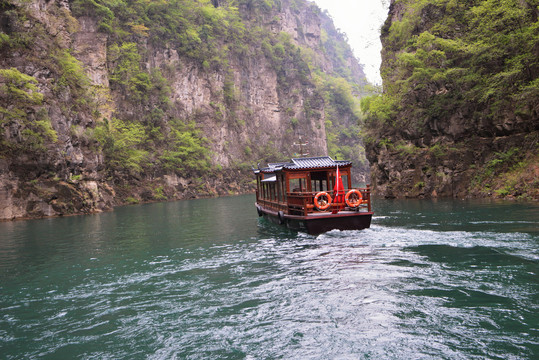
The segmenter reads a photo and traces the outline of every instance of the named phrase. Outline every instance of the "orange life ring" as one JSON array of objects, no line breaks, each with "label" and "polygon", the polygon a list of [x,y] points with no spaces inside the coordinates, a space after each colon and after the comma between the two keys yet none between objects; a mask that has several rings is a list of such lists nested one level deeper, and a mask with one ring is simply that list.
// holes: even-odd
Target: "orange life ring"
[{"label": "orange life ring", "polygon": [[[325,210],[329,208],[331,204],[332,200],[331,196],[326,192],[318,192],[314,198],[314,204],[318,210]],[[323,199],[324,196],[327,199]]]},{"label": "orange life ring", "polygon": [[[357,207],[361,204],[362,200],[362,195],[360,191],[353,189],[352,188],[345,196],[345,201],[348,206],[353,208]],[[356,194],[354,195],[357,195],[351,198],[352,195]]]}]

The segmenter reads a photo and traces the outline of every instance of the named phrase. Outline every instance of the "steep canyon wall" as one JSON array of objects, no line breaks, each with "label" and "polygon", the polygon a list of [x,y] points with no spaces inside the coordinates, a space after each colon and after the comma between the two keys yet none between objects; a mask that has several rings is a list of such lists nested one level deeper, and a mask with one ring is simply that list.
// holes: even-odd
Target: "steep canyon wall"
[{"label": "steep canyon wall", "polygon": [[[0,219],[88,213],[110,209],[117,204],[237,193],[253,189],[248,170],[257,162],[281,160],[297,151],[290,145],[301,137],[309,140],[310,155],[328,154],[328,123],[326,113],[332,102],[324,92],[327,74],[350,83],[364,83],[364,74],[348,47],[346,60],[354,71],[346,75],[338,74],[339,62],[326,55],[321,40],[323,15],[314,4],[303,1],[258,2],[254,1],[221,1],[218,8],[208,1],[174,1],[172,8],[149,7],[142,10],[120,2],[96,1],[4,1],[0,2],[0,129]],[[180,20],[166,18],[173,11],[186,16],[175,27],[167,23]],[[357,122],[353,116],[344,114],[342,118]]]},{"label": "steep canyon wall", "polygon": [[395,1],[391,2],[389,15],[382,29],[383,59],[381,70],[383,81],[383,94],[377,97],[366,99],[363,104],[368,113],[367,147],[375,193],[388,197],[496,197],[539,199],[539,48],[538,7],[531,1],[510,1],[502,3],[489,1],[457,2],[451,1]]}]

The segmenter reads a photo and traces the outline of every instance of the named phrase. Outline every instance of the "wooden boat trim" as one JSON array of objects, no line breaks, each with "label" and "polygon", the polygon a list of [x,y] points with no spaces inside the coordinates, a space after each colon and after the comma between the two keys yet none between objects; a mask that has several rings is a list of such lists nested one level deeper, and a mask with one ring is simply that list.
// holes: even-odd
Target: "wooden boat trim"
[{"label": "wooden boat trim", "polygon": [[[293,162],[271,163],[265,168],[254,170],[257,179],[256,206],[260,216],[269,215],[277,219],[279,223],[288,225],[292,221],[300,222],[302,227],[308,222],[319,224],[316,231],[333,227],[346,229],[365,228],[370,226],[370,220],[373,214],[371,207],[370,187],[353,189],[351,185],[351,162],[345,161],[336,161],[328,157],[292,159]],[[358,207],[354,204],[332,202],[328,211],[317,209],[314,200],[317,193],[324,192],[334,198],[334,189],[336,178],[337,166],[341,178],[345,178],[343,183],[344,193],[353,190],[359,192],[363,199]],[[360,221],[356,217],[361,217],[365,219]],[[347,224],[346,218],[351,219]]]}]

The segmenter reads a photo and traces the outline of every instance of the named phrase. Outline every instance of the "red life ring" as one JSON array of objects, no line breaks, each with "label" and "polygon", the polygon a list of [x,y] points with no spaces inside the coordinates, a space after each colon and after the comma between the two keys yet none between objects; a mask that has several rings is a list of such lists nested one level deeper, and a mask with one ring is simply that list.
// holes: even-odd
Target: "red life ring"
[{"label": "red life ring", "polygon": [[325,210],[329,208],[331,204],[332,200],[331,196],[326,192],[318,192],[314,198],[314,204],[317,209],[321,210]]},{"label": "red life ring", "polygon": [[358,190],[352,189],[345,195],[345,201],[348,206],[354,208],[359,206],[362,202],[362,194]]}]

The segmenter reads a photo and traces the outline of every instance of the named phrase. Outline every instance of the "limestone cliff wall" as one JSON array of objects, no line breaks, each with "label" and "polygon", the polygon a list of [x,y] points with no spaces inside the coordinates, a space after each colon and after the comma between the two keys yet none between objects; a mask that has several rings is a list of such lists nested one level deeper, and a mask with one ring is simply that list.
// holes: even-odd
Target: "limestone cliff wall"
[{"label": "limestone cliff wall", "polygon": [[[432,4],[416,1],[406,2],[392,0],[388,17],[382,29],[382,72],[384,93],[372,102],[370,107],[368,155],[371,165],[371,174],[377,195],[389,197],[459,197],[485,196],[539,199],[539,146],[539,108],[537,80],[539,76],[539,42],[534,34],[538,13],[530,2],[509,2],[503,5],[480,0],[474,4],[445,1]],[[514,26],[508,18],[512,12],[519,15],[519,24]]]},{"label": "limestone cliff wall", "polygon": [[[101,211],[126,202],[177,199],[235,193],[253,189],[248,176],[248,164],[254,164],[255,159],[292,155],[296,150],[290,145],[300,137],[309,139],[310,155],[327,155],[324,101],[310,77],[298,76],[295,68],[276,71],[275,63],[261,49],[249,52],[249,56],[230,55],[225,68],[201,66],[199,61],[182,55],[175,47],[141,38],[135,40],[142,51],[141,70],[149,75],[156,68],[165,79],[168,97],[165,104],[158,100],[133,101],[129,94],[115,86],[111,74],[116,64],[111,57],[111,36],[101,30],[98,16],[75,16],[72,10],[73,3],[65,0],[53,1],[37,0],[30,3],[16,0],[2,2],[0,29],[5,36],[0,44],[0,69],[14,69],[1,75],[0,120],[2,141],[0,151],[0,219],[64,215]],[[95,133],[98,127],[104,130],[113,117],[129,122],[138,120],[157,110],[162,111],[159,120],[162,131],[171,131],[170,120],[185,119],[194,122],[210,152],[211,171],[207,174],[168,170],[122,173],[108,169],[105,155]],[[279,8],[261,17],[262,24],[277,36],[281,32],[288,32],[296,47],[309,47],[319,52],[321,22],[317,8],[311,5],[295,9],[285,0]],[[331,61],[317,59],[327,70],[332,68]],[[256,18],[245,8],[241,8],[242,16]],[[13,90],[13,84],[25,90],[23,95]],[[42,99],[29,100],[33,94],[41,94]],[[356,59],[352,59],[357,71],[361,71]]]}]

